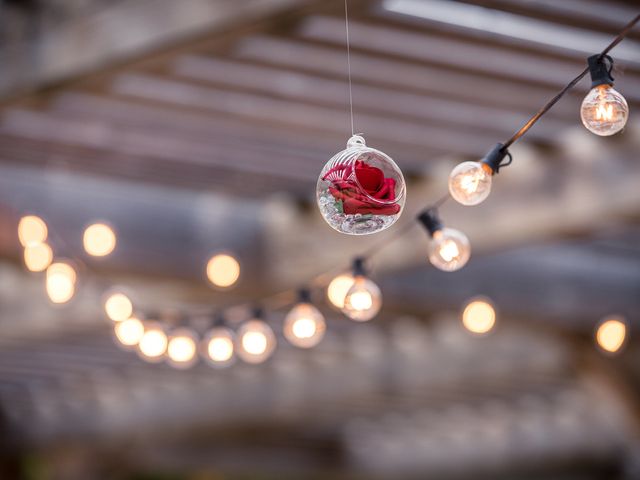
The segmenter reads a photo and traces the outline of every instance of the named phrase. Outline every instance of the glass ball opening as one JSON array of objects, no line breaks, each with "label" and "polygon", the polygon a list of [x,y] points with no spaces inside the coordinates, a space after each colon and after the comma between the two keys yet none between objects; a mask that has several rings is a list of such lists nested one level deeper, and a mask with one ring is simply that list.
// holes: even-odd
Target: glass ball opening
[{"label": "glass ball opening", "polygon": [[491,168],[480,162],[467,161],[459,164],[452,171],[449,177],[448,185],[450,194],[458,203],[468,206],[473,206],[482,203],[489,195],[491,191],[492,179]]},{"label": "glass ball opening", "polygon": [[311,348],[317,345],[321,341],[324,336],[326,328],[326,323],[323,315],[316,307],[308,303],[300,303],[293,308],[287,315],[284,322],[284,336],[292,345],[302,348]]},{"label": "glass ball opening", "polygon": [[353,136],[349,141],[346,149],[333,156],[326,164],[320,174],[316,188],[318,206],[325,221],[334,229],[339,232],[352,235],[365,235],[379,232],[389,227],[398,220],[404,207],[406,186],[402,172],[393,160],[383,152],[366,146],[363,137]]},{"label": "glass ball opening", "polygon": [[347,317],[353,320],[361,322],[368,321],[375,317],[380,311],[382,304],[382,295],[378,286],[371,280],[363,276],[356,276],[353,284],[347,293],[342,311]]},{"label": "glass ball opening", "polygon": [[629,110],[628,105],[624,97],[610,85],[600,85],[591,89],[584,99],[581,105],[580,115],[583,125],[591,132],[600,136],[611,136],[621,131],[625,126],[628,118]]},{"label": "glass ball opening", "polygon": [[253,319],[242,324],[238,330],[237,335],[237,344],[235,349],[238,356],[247,363],[256,364],[266,361],[272,354],[276,346],[276,338],[274,333],[270,326],[264,321],[257,319]]},{"label": "glass ball opening", "polygon": [[465,235],[457,230],[446,228],[434,232],[428,248],[428,255],[431,264],[440,270],[447,272],[452,272],[460,269],[465,266],[470,257],[471,250],[469,241]]}]

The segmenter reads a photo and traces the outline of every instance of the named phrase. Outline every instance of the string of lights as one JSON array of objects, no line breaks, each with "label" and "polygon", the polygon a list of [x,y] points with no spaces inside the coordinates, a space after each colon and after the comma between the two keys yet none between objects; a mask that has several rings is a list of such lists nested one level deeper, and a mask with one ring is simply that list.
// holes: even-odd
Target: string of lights
[{"label": "string of lights", "polygon": [[[305,349],[315,347],[322,339],[326,330],[325,317],[313,303],[314,292],[325,289],[328,302],[351,320],[363,323],[374,318],[382,308],[382,293],[367,273],[367,261],[386,246],[407,234],[415,224],[412,220],[396,230],[395,234],[372,246],[352,261],[351,268],[335,268],[314,277],[301,289],[284,291],[251,304],[234,305],[246,309],[248,318],[233,330],[223,314],[230,306],[211,315],[210,329],[200,338],[188,325],[192,312],[185,311],[186,324],[170,329],[152,314],[139,311],[128,293],[120,288],[106,290],[103,306],[105,315],[113,324],[114,337],[123,348],[137,351],[142,358],[151,362],[166,360],[175,368],[187,368],[195,364],[199,355],[211,366],[218,368],[232,365],[237,357],[250,364],[262,363],[272,355],[277,345],[277,335],[267,319],[264,308],[273,311],[291,307],[284,320],[283,336],[293,346]],[[504,143],[498,143],[478,162],[462,162],[452,170],[448,182],[448,193],[422,210],[415,220],[429,235],[428,257],[431,264],[442,271],[452,272],[464,267],[470,258],[471,248],[468,238],[460,231],[446,227],[437,211],[450,198],[465,206],[479,205],[490,195],[493,175],[514,161],[509,148],[529,131],[559,100],[589,73],[592,82],[590,91],[582,102],[580,113],[583,125],[595,135],[608,136],[623,130],[628,117],[628,107],[624,97],[613,88],[613,60],[609,53],[640,20],[640,14],[627,24],[604,50],[587,59],[587,67],[552,98]],[[24,249],[24,264],[30,272],[45,272],[46,292],[53,304],[66,304],[75,294],[78,277],[74,264],[88,268],[81,260],[69,261],[56,259],[48,240],[48,227],[44,220],[34,215],[21,217],[18,227],[19,240]],[[222,290],[234,287],[241,275],[241,263],[229,252],[221,252],[209,259],[205,269],[211,283]],[[488,299],[476,298],[467,303],[462,315],[463,325],[473,334],[487,334],[496,323],[496,310]],[[91,257],[104,257],[113,252],[117,244],[116,232],[109,224],[100,222],[86,227],[83,236],[84,251]],[[617,352],[627,338],[626,321],[619,316],[603,319],[595,334],[597,343],[604,352]],[[345,159],[356,152],[371,152],[389,158],[383,153],[367,147],[361,135],[353,135],[346,150],[337,154],[323,171],[322,180],[331,175],[339,182],[346,181],[349,167]],[[387,202],[389,188],[396,184],[386,177],[375,192],[382,208],[395,215],[397,198]],[[346,197],[342,207],[368,210],[367,206],[348,204]],[[349,92],[352,130],[353,124],[351,85]],[[396,221],[397,215],[391,221],[377,229],[386,228]]]}]

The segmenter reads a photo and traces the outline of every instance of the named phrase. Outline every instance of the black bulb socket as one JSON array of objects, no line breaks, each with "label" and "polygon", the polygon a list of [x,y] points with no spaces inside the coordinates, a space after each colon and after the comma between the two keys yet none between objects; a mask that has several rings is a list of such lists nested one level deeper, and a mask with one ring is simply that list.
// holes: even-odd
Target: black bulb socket
[{"label": "black bulb socket", "polygon": [[[592,82],[591,87],[592,88],[602,85],[613,85],[614,81],[613,77],[611,75],[613,64],[611,57],[606,56],[602,56],[599,54],[588,57],[588,66]],[[605,60],[609,61],[608,65]]]},{"label": "black bulb socket", "polygon": [[307,288],[302,288],[298,290],[298,302],[301,303],[311,303],[311,291]]},{"label": "black bulb socket", "polygon": [[428,209],[418,215],[417,219],[425,228],[428,232],[431,237],[438,231],[442,230],[444,226],[437,214],[434,210]]},{"label": "black bulb socket", "polygon": [[357,257],[353,259],[352,268],[353,276],[366,276],[365,259],[362,257]]},{"label": "black bulb socket", "polygon": [[482,164],[487,166],[490,170],[492,175],[499,172],[500,167],[507,165],[503,163],[504,158],[510,153],[508,151],[502,143],[497,143],[487,154],[480,162]]}]

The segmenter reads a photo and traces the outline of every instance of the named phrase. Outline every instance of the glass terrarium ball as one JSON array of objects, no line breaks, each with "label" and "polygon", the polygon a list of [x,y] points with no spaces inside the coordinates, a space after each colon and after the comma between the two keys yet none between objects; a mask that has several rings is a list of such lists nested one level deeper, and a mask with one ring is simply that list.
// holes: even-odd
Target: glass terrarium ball
[{"label": "glass terrarium ball", "polygon": [[346,149],[338,153],[327,162],[320,175],[317,185],[317,201],[322,216],[331,227],[342,233],[354,235],[362,235],[375,233],[390,227],[399,218],[405,203],[405,181],[399,168],[389,156],[382,152],[366,146],[363,136],[354,135],[349,139]]},{"label": "glass terrarium ball", "polygon": [[602,136],[609,136],[617,133],[624,128],[627,121],[629,110],[625,98],[610,85],[599,85],[591,90],[583,100],[581,108],[581,118],[584,125],[588,130],[595,134]]}]

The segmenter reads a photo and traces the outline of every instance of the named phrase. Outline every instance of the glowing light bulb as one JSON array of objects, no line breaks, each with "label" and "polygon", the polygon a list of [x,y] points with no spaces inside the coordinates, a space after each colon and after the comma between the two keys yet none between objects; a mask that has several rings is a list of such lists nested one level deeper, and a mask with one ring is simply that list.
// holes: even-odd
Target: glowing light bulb
[{"label": "glowing light bulb", "polygon": [[52,249],[45,243],[38,243],[36,244],[30,244],[25,247],[24,252],[24,262],[27,269],[33,272],[41,272],[48,268],[52,261],[53,257]]},{"label": "glowing light bulb", "polygon": [[48,234],[48,229],[46,223],[39,217],[32,215],[28,215],[20,219],[18,226],[18,235],[20,243],[24,247],[40,244],[46,241]]},{"label": "glowing light bulb", "polygon": [[193,365],[197,360],[197,338],[194,332],[189,329],[179,329],[172,332],[167,345],[167,354],[169,363],[176,368],[187,368]]},{"label": "glowing light bulb", "polygon": [[230,365],[234,360],[234,337],[233,333],[230,329],[223,327],[215,327],[208,332],[205,336],[202,343],[203,347],[203,352],[202,356],[206,359],[209,364],[215,367],[224,367]]},{"label": "glowing light bulb", "polygon": [[145,332],[145,329],[142,321],[135,317],[131,317],[127,319],[119,322],[114,325],[114,334],[120,345],[128,349],[129,349],[139,344]]},{"label": "glowing light bulb", "polygon": [[51,264],[47,269],[46,276],[46,288],[47,294],[52,303],[61,304],[68,302],[72,298],[75,293],[76,274],[74,269],[66,263],[59,262]]},{"label": "glowing light bulb", "polygon": [[580,114],[582,122],[589,131],[600,136],[609,136],[617,133],[625,127],[628,117],[629,109],[625,98],[610,85],[604,84],[593,87],[582,102]]},{"label": "glowing light bulb", "polygon": [[270,326],[260,319],[253,319],[242,324],[237,333],[238,343],[236,350],[239,357],[246,362],[255,364],[263,362],[269,358],[275,349],[276,343],[276,338]]},{"label": "glowing light bulb", "polygon": [[492,171],[490,167],[484,163],[468,161],[458,164],[452,171],[449,177],[449,189],[450,193],[455,200],[461,204],[469,206],[476,205],[484,201],[489,195],[491,191],[492,177]]},{"label": "glowing light bulb", "polygon": [[143,335],[138,344],[138,352],[141,357],[147,361],[156,362],[161,361],[167,349],[168,341],[166,333],[160,324],[155,322],[145,322],[144,326],[145,328]]},{"label": "glowing light bulb", "polygon": [[332,305],[339,309],[344,308],[344,301],[349,289],[353,286],[354,278],[352,274],[343,274],[334,278],[327,287],[327,297]]},{"label": "glowing light bulb", "polygon": [[96,223],[87,227],[84,232],[83,239],[84,250],[90,255],[99,257],[109,255],[116,248],[116,235],[111,227],[103,223]]},{"label": "glowing light bulb", "polygon": [[128,296],[121,292],[116,292],[109,295],[104,302],[104,308],[105,312],[110,319],[115,322],[123,321],[131,317],[133,310],[133,305]]},{"label": "glowing light bulb", "polygon": [[298,303],[288,314],[285,319],[284,326],[284,337],[293,345],[302,348],[310,348],[316,346],[322,339],[325,333],[326,325],[324,317],[318,309],[309,303]]},{"label": "glowing light bulb", "polygon": [[495,324],[496,318],[496,313],[494,308],[488,300],[482,298],[478,298],[468,303],[465,307],[462,314],[462,322],[465,328],[469,331],[476,334],[485,334],[492,330]]},{"label": "glowing light bulb", "polygon": [[228,288],[235,284],[239,278],[240,274],[240,265],[237,259],[230,255],[226,254],[216,254],[208,261],[206,269],[207,276],[210,282],[214,285],[221,288]]},{"label": "glowing light bulb", "polygon": [[428,248],[429,260],[438,269],[449,272],[458,270],[464,266],[468,261],[470,257],[470,245],[466,236],[462,233],[456,230],[448,228],[443,228],[434,232]]},{"label": "glowing light bulb", "polygon": [[382,297],[379,287],[372,281],[366,277],[358,274],[354,279],[354,283],[347,293],[344,302],[343,313],[352,320],[359,321],[366,321],[370,320],[377,315],[381,308],[382,304]]},{"label": "glowing light bulb", "polygon": [[623,317],[615,316],[611,316],[602,320],[596,331],[596,341],[599,347],[606,352],[611,353],[615,353],[619,351],[626,341],[627,330],[626,323]]}]

